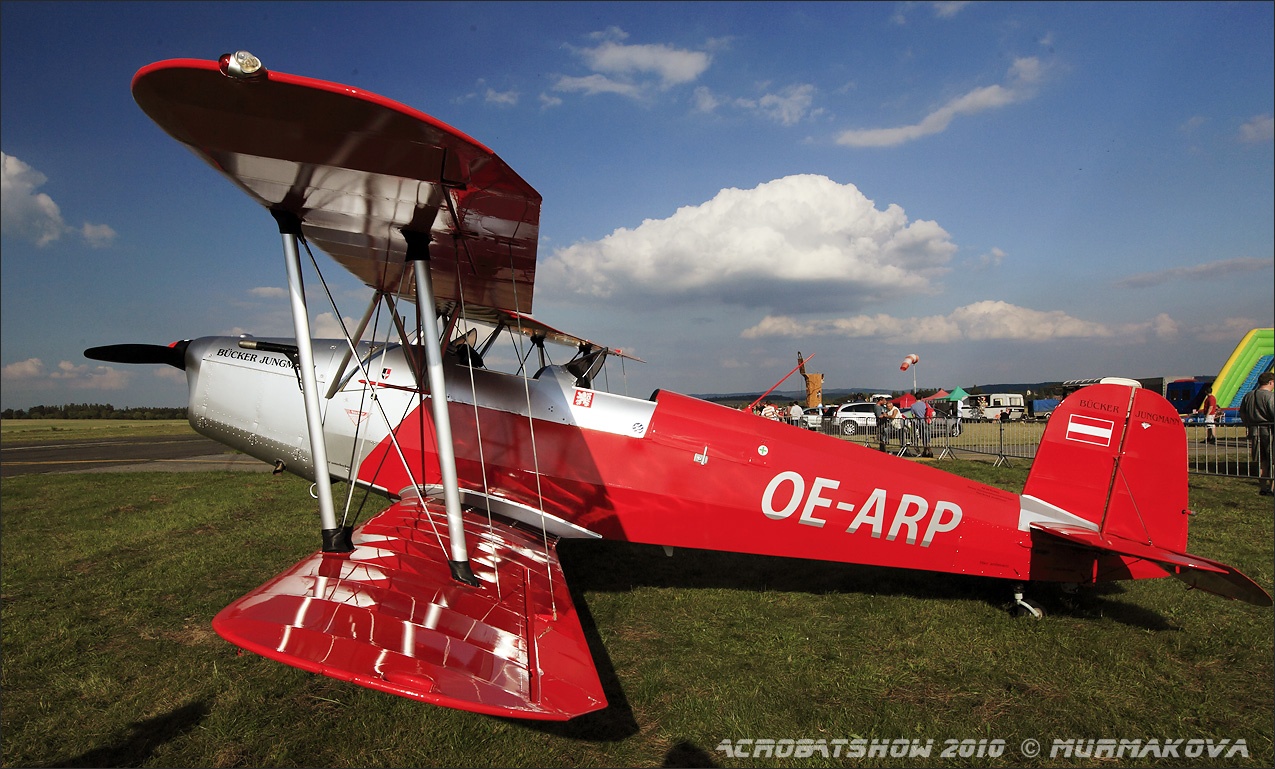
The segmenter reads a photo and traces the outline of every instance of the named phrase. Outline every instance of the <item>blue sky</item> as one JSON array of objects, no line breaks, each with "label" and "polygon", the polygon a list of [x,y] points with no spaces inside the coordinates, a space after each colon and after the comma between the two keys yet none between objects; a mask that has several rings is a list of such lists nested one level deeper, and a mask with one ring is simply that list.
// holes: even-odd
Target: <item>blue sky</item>
[{"label": "blue sky", "polygon": [[[1272,134],[1275,23],[1272,3],[562,3],[180,3],[4,3],[0,8],[0,142],[3,146],[2,321],[3,408],[84,401],[130,405],[184,405],[185,385],[175,369],[97,364],[80,354],[88,346],[234,333],[290,335],[278,233],[267,214],[147,120],[128,93],[133,72],[152,61],[249,49],[272,69],[360,86],[434,115],[491,147],[544,196],[535,316],[560,328],[631,351],[649,362],[626,367],[629,393],[643,397],[657,387],[691,393],[763,390],[794,366],[800,349],[833,387],[910,388],[913,374],[898,371],[904,355],[919,354],[918,385],[929,387],[1090,377],[1216,374],[1247,329],[1272,325],[1275,252]],[[344,316],[360,316],[366,291],[331,267]]]}]

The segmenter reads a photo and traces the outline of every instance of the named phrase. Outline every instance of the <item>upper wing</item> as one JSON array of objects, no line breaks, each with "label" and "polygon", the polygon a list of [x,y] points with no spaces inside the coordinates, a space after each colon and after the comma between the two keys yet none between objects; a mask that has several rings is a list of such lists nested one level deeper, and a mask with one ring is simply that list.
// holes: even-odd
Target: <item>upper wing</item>
[{"label": "upper wing", "polygon": [[432,233],[431,264],[436,298],[443,302],[462,298],[469,304],[531,313],[541,196],[486,146],[436,119],[379,95],[339,84],[275,72],[251,81],[224,76],[215,61],[183,59],[157,62],[139,70],[131,85],[136,102],[154,121],[267,208],[287,210],[302,220],[304,235],[368,285],[393,294],[412,295],[411,270],[404,265],[406,243],[399,228]]},{"label": "upper wing", "polygon": [[395,504],[359,528],[354,535],[355,550],[349,554],[317,553],[227,607],[214,618],[213,628],[229,642],[286,664],[390,693],[475,712],[532,719],[565,720],[606,706],[606,700],[556,555],[539,535],[504,524],[466,515],[466,537],[474,548],[473,569],[481,584],[477,589],[453,580],[446,563],[446,515],[439,504],[410,497]]}]

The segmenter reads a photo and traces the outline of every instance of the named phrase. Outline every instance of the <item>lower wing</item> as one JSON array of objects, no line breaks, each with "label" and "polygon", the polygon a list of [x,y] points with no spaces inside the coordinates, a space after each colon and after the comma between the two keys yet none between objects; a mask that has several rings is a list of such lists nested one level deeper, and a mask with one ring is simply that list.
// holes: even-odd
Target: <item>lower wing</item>
[{"label": "lower wing", "polygon": [[479,588],[453,581],[447,563],[446,514],[438,502],[407,497],[356,529],[352,553],[316,553],[224,609],[213,619],[214,630],[231,643],[285,664],[389,693],[474,712],[531,719],[563,720],[606,707],[606,699],[550,538],[467,513],[465,527]]}]

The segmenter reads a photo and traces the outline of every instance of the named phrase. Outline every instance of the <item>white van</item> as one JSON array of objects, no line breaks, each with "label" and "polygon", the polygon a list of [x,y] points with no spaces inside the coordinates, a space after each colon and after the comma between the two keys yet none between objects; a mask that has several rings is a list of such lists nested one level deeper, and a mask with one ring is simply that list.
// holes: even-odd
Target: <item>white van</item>
[{"label": "white van", "polygon": [[985,400],[982,410],[982,417],[989,420],[996,420],[1001,418],[1002,413],[1008,413],[1009,420],[1021,420],[1025,414],[1025,403],[1023,394],[1011,393],[994,393],[983,395],[978,397]]}]

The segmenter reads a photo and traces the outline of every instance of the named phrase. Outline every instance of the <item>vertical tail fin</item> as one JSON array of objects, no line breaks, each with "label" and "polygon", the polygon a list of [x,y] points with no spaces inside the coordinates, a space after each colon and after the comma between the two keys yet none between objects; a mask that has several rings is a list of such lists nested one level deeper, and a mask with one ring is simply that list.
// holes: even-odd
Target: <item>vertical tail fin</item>
[{"label": "vertical tail fin", "polygon": [[1188,506],[1186,437],[1181,418],[1171,404],[1162,397],[1131,382],[1127,384],[1099,384],[1084,388],[1069,396],[1051,415],[1023,492],[1096,524],[1100,533],[1180,552],[1186,547]]}]

